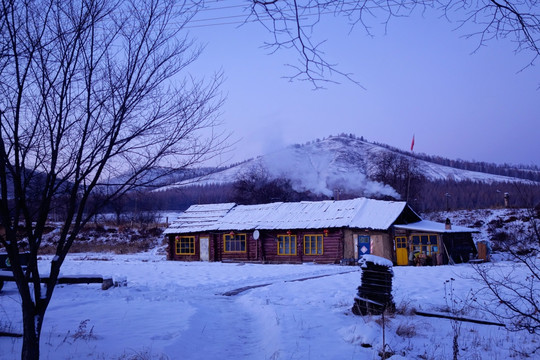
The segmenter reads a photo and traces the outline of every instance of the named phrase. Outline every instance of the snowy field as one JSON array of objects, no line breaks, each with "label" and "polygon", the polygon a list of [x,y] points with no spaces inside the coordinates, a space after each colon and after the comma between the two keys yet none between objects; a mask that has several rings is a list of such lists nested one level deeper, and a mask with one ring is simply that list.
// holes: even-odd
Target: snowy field
[{"label": "snowy field", "polygon": [[[353,315],[351,309],[361,278],[361,268],[332,265],[276,265],[170,262],[161,255],[147,253],[135,255],[71,254],[66,261],[62,274],[96,274],[109,275],[118,280],[127,280],[127,285],[103,291],[100,285],[64,285],[57,288],[47,312],[41,340],[42,359],[273,359],[379,359],[383,341],[381,316],[363,317]],[[471,264],[454,266],[424,267],[396,267],[393,292],[395,302],[400,313],[386,319],[385,334],[387,349],[395,354],[391,359],[452,359],[452,320],[411,315],[411,309],[440,313],[448,311],[447,300],[459,301],[481,286],[472,278],[475,273]],[[530,353],[540,346],[538,337],[524,332],[509,332],[503,327],[462,322],[459,331],[460,359],[518,359],[539,356]],[[20,301],[14,283],[6,283],[0,295],[0,327],[20,333]],[[21,339],[2,337],[0,341],[0,359],[20,359]],[[493,320],[480,310],[467,306],[463,316]],[[493,266],[505,273],[516,266],[508,262],[498,262],[484,266]],[[227,292],[255,285],[266,285],[247,289],[226,297]],[[50,258],[44,257],[40,265],[45,270]],[[454,294],[451,299],[448,291],[451,284]]]}]

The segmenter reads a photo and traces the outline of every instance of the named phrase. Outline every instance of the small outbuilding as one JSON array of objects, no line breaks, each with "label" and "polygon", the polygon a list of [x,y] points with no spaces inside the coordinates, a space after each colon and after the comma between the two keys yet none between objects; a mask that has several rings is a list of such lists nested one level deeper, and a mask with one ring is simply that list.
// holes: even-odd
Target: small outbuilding
[{"label": "small outbuilding", "polygon": [[[410,254],[415,254],[417,259],[433,259],[430,263],[446,263],[453,260],[456,254],[476,253],[471,234],[474,230],[455,226],[454,231],[447,230],[444,223],[425,222],[406,202],[358,198],[349,200],[308,201],[285,203],[281,202],[255,205],[238,205],[233,203],[193,205],[180,215],[165,231],[168,243],[168,259],[186,261],[227,261],[277,263],[354,263],[361,255],[372,254],[386,258],[400,266],[414,263]],[[437,254],[449,251],[441,260],[437,261]]]},{"label": "small outbuilding", "polygon": [[[470,228],[452,225],[450,219],[446,219],[445,223],[423,220],[414,223],[406,224],[394,224],[394,232],[396,247],[396,261],[397,265],[406,265],[406,264],[423,262],[434,265],[460,263],[467,262],[472,258],[476,258],[477,250],[472,238],[472,234],[479,231]],[[406,246],[397,247],[397,244],[404,244],[406,241]]]}]

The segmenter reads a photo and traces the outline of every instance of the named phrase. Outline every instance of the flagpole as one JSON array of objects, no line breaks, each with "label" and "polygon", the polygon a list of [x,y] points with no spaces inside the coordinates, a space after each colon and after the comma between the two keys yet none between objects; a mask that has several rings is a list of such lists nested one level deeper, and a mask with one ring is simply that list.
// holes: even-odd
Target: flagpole
[{"label": "flagpole", "polygon": [[[408,167],[408,180],[406,197],[406,201],[408,204],[409,200],[410,182],[410,170],[411,162],[409,162]],[[411,152],[412,154],[413,150],[415,142],[415,136],[413,133],[413,136],[411,144]]]}]

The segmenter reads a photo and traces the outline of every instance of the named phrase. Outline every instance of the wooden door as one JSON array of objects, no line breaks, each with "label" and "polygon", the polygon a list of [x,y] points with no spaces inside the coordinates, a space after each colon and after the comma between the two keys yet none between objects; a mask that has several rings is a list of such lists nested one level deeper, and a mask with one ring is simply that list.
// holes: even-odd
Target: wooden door
[{"label": "wooden door", "polygon": [[209,238],[207,237],[200,237],[200,260],[203,261],[209,261]]},{"label": "wooden door", "polygon": [[407,242],[407,238],[405,237],[395,237],[396,259],[397,265],[408,265],[408,255]]}]

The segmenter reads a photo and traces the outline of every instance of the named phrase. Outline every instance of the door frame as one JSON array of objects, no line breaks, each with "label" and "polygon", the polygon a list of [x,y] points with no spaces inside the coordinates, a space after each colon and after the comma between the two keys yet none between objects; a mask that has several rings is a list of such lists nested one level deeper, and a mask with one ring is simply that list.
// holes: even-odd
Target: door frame
[{"label": "door frame", "polygon": [[[408,258],[409,254],[408,243],[408,238],[405,236],[395,236],[394,239],[395,248],[396,256],[396,264],[399,266],[403,266],[408,265]],[[405,252],[404,262],[399,260],[403,258],[403,256],[398,255],[398,252],[403,252],[403,249]]]},{"label": "door frame", "polygon": [[[358,258],[362,255],[372,254],[371,253],[371,236],[367,235],[357,235],[357,250]],[[364,246],[367,250],[363,251],[362,250]]]}]

